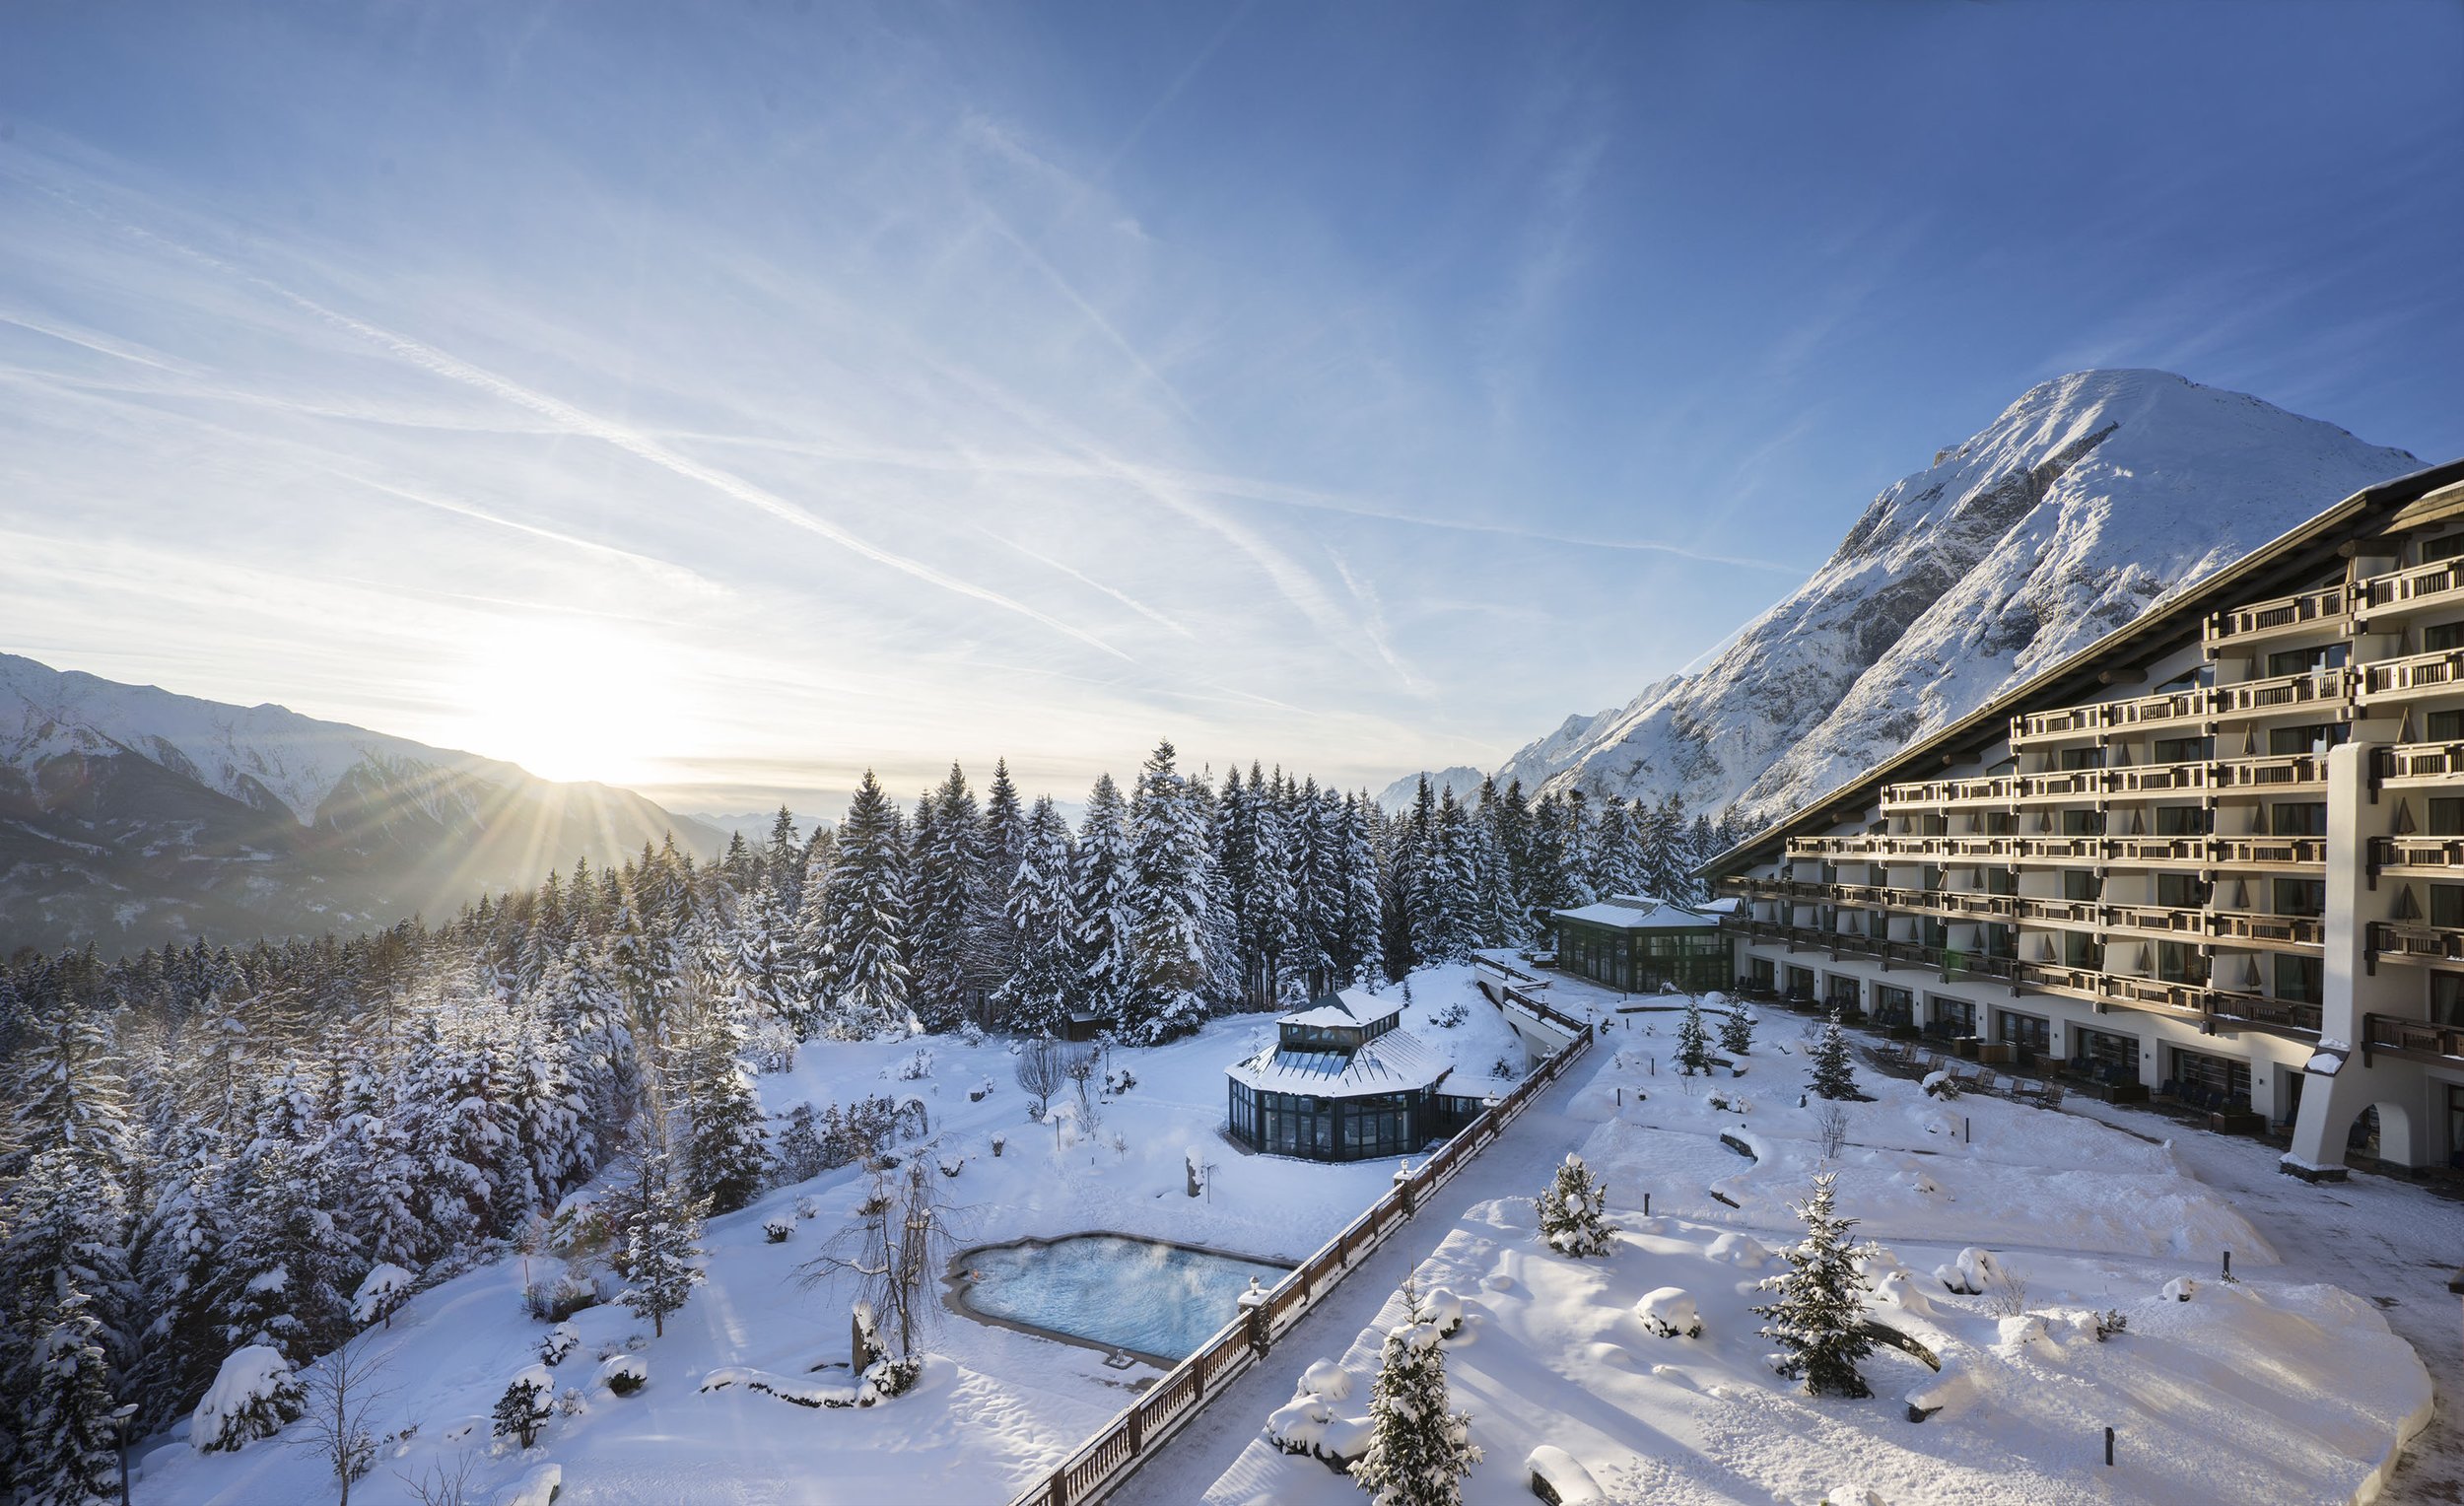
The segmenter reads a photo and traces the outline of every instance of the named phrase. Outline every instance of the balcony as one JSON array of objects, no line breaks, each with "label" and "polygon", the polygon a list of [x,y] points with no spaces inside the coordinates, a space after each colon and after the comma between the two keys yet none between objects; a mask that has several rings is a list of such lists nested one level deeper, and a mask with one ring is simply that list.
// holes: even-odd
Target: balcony
[{"label": "balcony", "polygon": [[2081,769],[2018,776],[2018,799],[2022,803],[2094,799],[2100,797],[2108,787],[2108,776],[2115,772],[2102,769]]},{"label": "balcony", "polygon": [[2386,872],[2424,871],[2441,876],[2464,866],[2464,838],[2431,836],[2428,837],[2372,837],[2369,846],[2369,860],[2373,871]]},{"label": "balcony", "polygon": [[2015,750],[2024,743],[2089,737],[2101,732],[2106,724],[2107,705],[2100,703],[2022,715],[2013,717],[2010,740]]},{"label": "balcony", "polygon": [[2215,1021],[2244,1028],[2253,1028],[2275,1034],[2315,1038],[2321,1030],[2322,1007],[2314,1002],[2286,1000],[2264,995],[2213,989],[2207,991],[2207,1012]]},{"label": "balcony", "polygon": [[2221,790],[2274,794],[2324,791],[2327,773],[2325,756],[2314,754],[2297,754],[2223,759],[2216,766],[2217,787]]},{"label": "balcony", "polygon": [[2178,727],[2185,724],[2202,722],[2211,715],[2214,692],[2203,688],[2137,698],[2105,704],[2106,723],[2109,728],[2143,728],[2153,730]]},{"label": "balcony", "polygon": [[2370,631],[2384,631],[2374,625],[2383,620],[2397,618],[2414,609],[2464,603],[2464,562],[2449,561],[2369,578],[2359,584],[2360,613],[2372,624]]},{"label": "balcony", "polygon": [[2108,839],[2105,845],[2105,860],[2117,864],[2145,864],[2149,865],[2205,864],[2211,860],[2213,843],[2211,837],[2198,836],[2122,837]]},{"label": "balcony", "polygon": [[2103,924],[2110,928],[2144,934],[2171,935],[2184,933],[2201,934],[2205,929],[2205,917],[2200,909],[2150,905],[2108,905],[2103,908]]},{"label": "balcony", "polygon": [[2446,650],[2361,664],[2360,694],[2364,701],[2379,702],[2464,692],[2464,650]]},{"label": "balcony", "polygon": [[2108,771],[2110,791],[2115,795],[2179,793],[2185,791],[2202,791],[2210,787],[2216,779],[2215,767],[2205,761],[2118,768]]},{"label": "balcony", "polygon": [[2322,866],[2325,861],[2325,839],[2312,837],[2274,837],[2253,836],[2213,839],[2212,845],[2217,864],[2227,867],[2297,867]]},{"label": "balcony", "polygon": [[2094,969],[2046,963],[2015,962],[2012,969],[2012,981],[2021,988],[2090,1000],[2100,999],[2103,995],[2101,985],[2102,973]]},{"label": "balcony", "polygon": [[1839,837],[1790,838],[1785,846],[1789,858],[1872,858],[1886,856],[1885,843],[1889,840],[1873,834]]},{"label": "balcony", "polygon": [[2464,782],[2464,743],[2404,743],[2376,750],[2372,774],[2381,786],[2411,786]]},{"label": "balcony", "polygon": [[2016,912],[2019,919],[2036,923],[2095,927],[2102,924],[2101,906],[2094,901],[2053,900],[2034,898],[2021,898],[2017,901]]},{"label": "balcony", "polygon": [[2105,841],[2101,836],[2083,835],[2055,837],[2025,837],[2014,839],[2016,857],[2021,861],[2041,861],[2074,862],[2099,860]]},{"label": "balcony", "polygon": [[2342,634],[2349,632],[2350,597],[2345,585],[2339,584],[2210,613],[2205,626],[2205,640],[2211,650],[2222,644],[2239,647],[2250,642],[2307,632],[2332,631]]},{"label": "balcony", "polygon": [[2227,684],[2215,688],[2214,716],[2220,722],[2344,706],[2353,684],[2351,671],[2340,667]]},{"label": "balcony", "polygon": [[2205,1014],[2205,997],[2210,991],[2203,985],[2191,982],[2107,974],[2102,979],[2104,1002],[2128,1009],[2197,1015]]},{"label": "balcony", "polygon": [[2446,1065],[2464,1064],[2464,1029],[2373,1013],[2364,1015],[2360,1044],[2366,1066],[2369,1056],[2381,1052],[2409,1059]]},{"label": "balcony", "polygon": [[1947,857],[1973,860],[1985,860],[2008,863],[2013,855],[2015,838],[2008,836],[1954,836],[1940,839],[1942,855]]},{"label": "balcony", "polygon": [[2464,929],[2416,924],[2371,923],[2368,928],[2368,945],[2372,954],[2381,958],[2438,961],[2464,961]]},{"label": "balcony", "polygon": [[2323,944],[2323,921],[2314,917],[2281,916],[2249,912],[2217,911],[2209,916],[2212,931],[2216,938],[2262,946],[2317,946]]}]

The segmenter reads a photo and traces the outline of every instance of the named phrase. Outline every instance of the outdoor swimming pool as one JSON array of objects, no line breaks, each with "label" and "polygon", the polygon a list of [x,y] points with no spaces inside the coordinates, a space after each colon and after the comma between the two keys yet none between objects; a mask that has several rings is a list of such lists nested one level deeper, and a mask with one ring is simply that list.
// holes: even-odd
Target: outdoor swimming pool
[{"label": "outdoor swimming pool", "polygon": [[950,1280],[952,1306],[973,1316],[1169,1363],[1190,1355],[1237,1314],[1237,1300],[1253,1276],[1271,1289],[1291,1268],[1284,1265],[1168,1243],[1110,1234],[1082,1234],[1050,1241],[1027,1241],[965,1252],[953,1264]]}]

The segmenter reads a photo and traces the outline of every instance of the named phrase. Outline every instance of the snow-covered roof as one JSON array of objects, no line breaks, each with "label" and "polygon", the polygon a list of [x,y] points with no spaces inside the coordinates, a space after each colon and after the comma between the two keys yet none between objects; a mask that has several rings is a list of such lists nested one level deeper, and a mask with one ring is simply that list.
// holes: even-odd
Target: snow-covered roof
[{"label": "snow-covered roof", "polygon": [[1451,1070],[1452,1062],[1425,1042],[1404,1030],[1383,1034],[1350,1054],[1279,1050],[1266,1052],[1226,1068],[1233,1079],[1256,1089],[1337,1098],[1360,1096],[1433,1086]]},{"label": "snow-covered roof", "polygon": [[1710,905],[1696,907],[1662,901],[1648,896],[1616,895],[1584,907],[1552,911],[1555,917],[1620,929],[1699,928],[1718,924],[1718,917],[1734,909],[1733,903],[1721,908]]},{"label": "snow-covered roof", "polygon": [[1346,989],[1335,993],[1320,997],[1307,1008],[1280,1016],[1279,1023],[1324,1027],[1343,1027],[1367,1025],[1399,1014],[1403,1006],[1400,994],[1389,999],[1355,989]]}]

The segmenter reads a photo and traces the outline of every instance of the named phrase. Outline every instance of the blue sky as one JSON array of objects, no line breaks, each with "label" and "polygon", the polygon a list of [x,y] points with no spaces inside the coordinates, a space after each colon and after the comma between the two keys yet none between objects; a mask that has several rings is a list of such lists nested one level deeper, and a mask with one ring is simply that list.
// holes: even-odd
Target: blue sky
[{"label": "blue sky", "polygon": [[262,701],[646,789],[688,809],[828,804],[866,764],[911,790],[953,756],[1069,794],[1170,734],[1194,761],[1276,760],[1348,783],[1501,757],[1572,712],[1600,710],[1696,658],[1815,567],[1870,497],[2049,376],[2088,366],[2155,366],[2259,396],[2434,460],[2464,453],[2464,8],[2444,4],[1293,5],[17,6],[0,48],[0,649],[221,700]]}]

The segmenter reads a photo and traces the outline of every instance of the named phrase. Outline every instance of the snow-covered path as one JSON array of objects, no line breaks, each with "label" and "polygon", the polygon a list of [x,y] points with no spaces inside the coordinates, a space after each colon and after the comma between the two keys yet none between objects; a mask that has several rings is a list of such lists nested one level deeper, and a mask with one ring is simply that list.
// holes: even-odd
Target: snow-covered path
[{"label": "snow-covered path", "polygon": [[1473,1204],[1493,1198],[1532,1196],[1544,1187],[1563,1156],[1593,1128],[1565,1115],[1566,1103],[1592,1075],[1585,1061],[1548,1088],[1401,1231],[1365,1261],[1256,1364],[1213,1402],[1152,1461],[1107,1498],[1109,1506],[1186,1506],[1199,1499],[1258,1434],[1263,1418],[1291,1399],[1302,1372],[1316,1360],[1340,1354],[1373,1320],[1403,1278]]},{"label": "snow-covered path", "polygon": [[2344,1184],[2312,1186],[2279,1173],[2277,1148],[2253,1140],[2213,1134],[2143,1112],[2073,1099],[2077,1112],[2136,1134],[2169,1139],[2186,1169],[2224,1198],[2265,1236],[2282,1259],[2284,1278],[2335,1283],[2376,1303],[2392,1330],[2412,1344],[2430,1374],[2439,1394],[2432,1423],[2409,1446],[2381,1500],[2391,1506],[2421,1506],[2464,1500],[2464,1350],[2458,1299],[2446,1286],[2464,1261],[2464,1203],[2378,1176],[2359,1175]]}]

